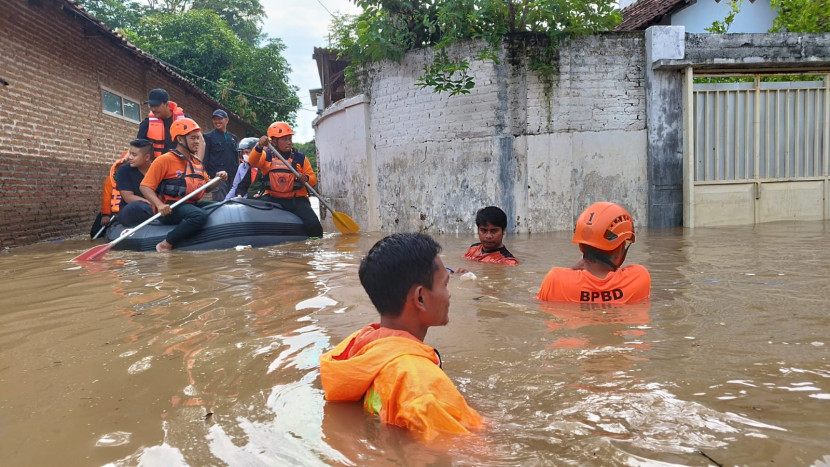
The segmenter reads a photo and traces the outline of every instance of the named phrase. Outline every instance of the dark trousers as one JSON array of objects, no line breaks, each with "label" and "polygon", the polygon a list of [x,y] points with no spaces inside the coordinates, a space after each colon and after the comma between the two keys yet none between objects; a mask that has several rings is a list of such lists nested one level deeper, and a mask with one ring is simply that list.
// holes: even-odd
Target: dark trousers
[{"label": "dark trousers", "polygon": [[312,208],[308,197],[302,196],[291,198],[275,198],[265,194],[260,200],[277,204],[286,210],[293,213],[299,217],[303,223],[306,231],[306,235],[310,237],[323,237],[323,230],[319,220]]},{"label": "dark trousers", "polygon": [[159,219],[164,224],[169,225],[178,224],[175,228],[168,233],[166,237],[167,242],[174,246],[197,232],[204,226],[208,219],[208,213],[202,208],[214,203],[200,200],[195,204],[185,203],[173,208],[172,213]]},{"label": "dark trousers", "polygon": [[127,227],[133,227],[145,221],[154,215],[153,207],[148,203],[137,201],[121,207],[117,215],[118,222]]}]

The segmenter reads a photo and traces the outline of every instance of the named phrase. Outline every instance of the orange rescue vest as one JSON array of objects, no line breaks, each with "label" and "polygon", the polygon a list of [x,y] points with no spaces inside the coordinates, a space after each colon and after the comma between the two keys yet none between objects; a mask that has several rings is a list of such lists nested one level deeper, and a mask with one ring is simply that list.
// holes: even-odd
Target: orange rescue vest
[{"label": "orange rescue vest", "polygon": [[[116,187],[117,183],[115,178],[115,174],[122,165],[127,162],[129,156],[129,152],[127,149],[121,156],[110,168],[108,177],[104,184],[104,190],[102,210],[102,214],[115,214],[119,212],[122,198],[120,192]],[[106,212],[108,207],[109,209],[109,213]]]},{"label": "orange rescue vest", "polygon": [[[166,148],[167,135],[164,127],[164,123],[162,119],[155,116],[151,110],[148,117],[149,123],[147,137],[153,144],[154,152],[154,157],[158,157],[166,151],[165,146]],[[183,109],[177,106],[175,102],[169,101],[168,103],[173,114],[173,119],[174,121],[185,117]]]},{"label": "orange rescue vest", "polygon": [[[267,158],[270,162],[270,167],[267,173],[267,176],[263,178],[263,183],[266,189],[271,191],[271,196],[278,198],[295,198],[294,192],[303,188],[303,186],[296,177],[289,167],[284,163],[278,157],[274,156],[268,150]],[[298,164],[302,166],[305,161],[300,158],[296,161],[294,160],[296,153],[292,153],[292,155],[284,159],[290,164],[294,165]]]},{"label": "orange rescue vest", "polygon": [[[186,168],[178,177],[165,179],[160,183],[157,189],[157,193],[163,202],[168,203],[175,201],[198,189],[207,183],[207,181],[204,176],[205,172],[204,168],[200,161],[196,158],[197,164],[191,163],[191,158],[187,157],[175,150],[170,152],[186,162]],[[202,197],[196,196],[194,202]]]}]

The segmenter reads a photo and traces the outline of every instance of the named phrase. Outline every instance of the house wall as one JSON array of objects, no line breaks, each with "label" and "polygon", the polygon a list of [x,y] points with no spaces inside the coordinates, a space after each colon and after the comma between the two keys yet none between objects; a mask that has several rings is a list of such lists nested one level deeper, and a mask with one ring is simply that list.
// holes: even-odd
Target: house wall
[{"label": "house wall", "polygon": [[[698,1],[672,15],[670,24],[684,26],[687,33],[706,33],[705,28],[711,27],[713,21],[723,21],[731,11],[731,4],[725,0],[718,2],[711,0],[698,0]],[[752,2],[744,0],[741,5],[740,12],[736,15],[728,33],[765,33],[772,27],[773,21],[777,15],[777,11],[771,8],[770,0],[756,0]]]},{"label": "house wall", "polygon": [[[87,232],[100,206],[102,184],[112,162],[126,149],[138,131],[138,123],[102,113],[102,86],[140,103],[145,102],[150,89],[161,86],[203,127],[210,129],[213,103],[187,89],[183,84],[116,44],[89,24],[75,18],[64,2],[50,0],[30,2],[22,0],[7,0],[0,17],[0,77],[9,84],[0,86],[0,248],[14,247],[42,240],[71,237]],[[244,137],[244,128],[241,122],[231,121],[229,129]],[[142,104],[142,119],[150,109]]]},{"label": "house wall", "polygon": [[[451,54],[468,60],[476,85],[468,95],[449,96],[415,86],[430,52],[410,52],[401,63],[385,63],[367,72],[363,90],[368,123],[366,136],[354,138],[353,143],[332,136],[331,128],[347,124],[351,119],[346,108],[331,107],[314,123],[323,185],[331,188],[335,196],[349,197],[349,212],[383,231],[467,232],[473,230],[475,212],[490,203],[501,207],[508,213],[510,231],[535,232],[571,229],[578,212],[597,200],[611,200],[625,205],[636,219],[646,222],[647,208],[644,42],[642,33],[597,35],[575,39],[560,49],[555,71],[548,75],[529,69],[525,43],[503,47],[499,63],[475,59],[481,45],[473,42],[455,47]],[[348,187],[333,189],[332,180],[348,180]],[[373,195],[376,206],[368,201]]]}]

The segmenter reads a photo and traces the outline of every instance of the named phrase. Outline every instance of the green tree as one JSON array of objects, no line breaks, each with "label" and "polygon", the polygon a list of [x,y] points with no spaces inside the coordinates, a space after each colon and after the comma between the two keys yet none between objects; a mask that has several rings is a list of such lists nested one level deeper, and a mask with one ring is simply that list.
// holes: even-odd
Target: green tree
[{"label": "green tree", "polygon": [[735,16],[739,13],[743,0],[729,0],[730,12],[724,19],[723,21],[714,21],[710,27],[704,28],[708,33],[726,34],[734,21]]},{"label": "green tree", "polygon": [[447,47],[461,40],[482,39],[490,46],[479,57],[495,59],[496,48],[505,37],[522,33],[537,33],[548,37],[550,46],[545,57],[535,57],[534,66],[544,70],[553,56],[552,49],[570,36],[610,30],[622,19],[615,0],[447,0],[439,2],[428,0],[351,0],[363,9],[361,15],[337,17],[332,27],[332,47],[337,48],[357,66],[388,59],[398,61],[409,51],[424,48],[433,48],[436,52],[434,61],[426,65],[419,86],[431,86],[438,92],[449,91],[451,95],[469,93],[474,84],[467,72],[469,64],[464,60],[453,60],[446,53]]},{"label": "green tree", "polygon": [[224,20],[240,39],[249,44],[255,46],[264,38],[261,29],[265,15],[265,11],[259,0],[194,0],[190,9],[201,9],[214,11],[218,16]]},{"label": "green tree", "polygon": [[140,20],[145,15],[149,12],[148,8],[136,2],[131,2],[123,0],[79,0],[78,3],[91,14],[103,22],[113,30],[119,30],[135,26]]},{"label": "green tree", "polygon": [[125,36],[143,50],[184,71],[186,76],[206,92],[257,127],[265,128],[275,120],[294,121],[293,115],[301,105],[294,86],[288,84],[289,65],[281,54],[285,47],[279,39],[270,40],[262,47],[254,47],[238,38],[224,20],[210,10],[190,10],[180,14],[157,13],[143,18],[134,29],[125,30]]},{"label": "green tree", "polygon": [[779,14],[774,20],[771,32],[792,32],[815,33],[830,32],[830,0],[771,0],[771,7],[778,10]]}]

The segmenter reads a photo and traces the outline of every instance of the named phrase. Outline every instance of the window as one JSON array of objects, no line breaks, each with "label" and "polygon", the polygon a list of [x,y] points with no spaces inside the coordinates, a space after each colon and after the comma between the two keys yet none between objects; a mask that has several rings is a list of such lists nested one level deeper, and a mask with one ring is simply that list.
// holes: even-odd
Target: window
[{"label": "window", "polygon": [[135,122],[140,122],[140,108],[138,103],[134,101],[108,90],[102,88],[102,104],[103,112],[107,114],[119,116]]}]

